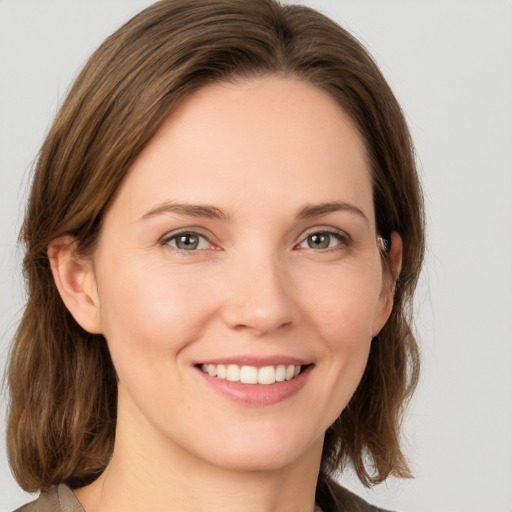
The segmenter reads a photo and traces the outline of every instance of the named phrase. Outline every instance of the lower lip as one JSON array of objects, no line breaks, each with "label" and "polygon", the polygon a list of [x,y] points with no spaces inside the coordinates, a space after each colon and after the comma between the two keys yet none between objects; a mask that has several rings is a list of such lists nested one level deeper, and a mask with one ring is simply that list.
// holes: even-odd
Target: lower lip
[{"label": "lower lip", "polygon": [[269,385],[257,384],[243,384],[239,382],[234,382],[211,376],[203,372],[200,368],[196,368],[200,375],[209,386],[226,397],[242,405],[254,407],[265,406],[275,404],[283,401],[295,395],[305,384],[314,366],[309,364],[298,376],[288,381],[278,382]]}]

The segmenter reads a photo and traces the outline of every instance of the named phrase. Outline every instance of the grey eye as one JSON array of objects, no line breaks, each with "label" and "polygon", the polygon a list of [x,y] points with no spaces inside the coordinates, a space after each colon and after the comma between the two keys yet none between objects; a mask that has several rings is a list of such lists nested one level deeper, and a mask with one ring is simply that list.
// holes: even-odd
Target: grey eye
[{"label": "grey eye", "polygon": [[326,249],[334,247],[341,243],[341,236],[336,233],[324,232],[316,232],[308,235],[300,245],[301,248],[317,249],[318,250]]},{"label": "grey eye", "polygon": [[209,244],[205,237],[193,232],[188,232],[186,233],[181,233],[171,236],[166,242],[167,245],[174,247],[182,251],[192,251],[204,249],[208,248]]}]

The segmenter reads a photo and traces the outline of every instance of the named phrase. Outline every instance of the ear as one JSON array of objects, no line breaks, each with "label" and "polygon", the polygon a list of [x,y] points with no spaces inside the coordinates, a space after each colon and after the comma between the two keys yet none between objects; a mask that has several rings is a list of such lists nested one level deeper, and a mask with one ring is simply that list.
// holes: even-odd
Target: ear
[{"label": "ear", "polygon": [[100,318],[100,305],[92,259],[79,256],[76,251],[76,240],[70,236],[63,236],[52,241],[48,248],[48,255],[55,284],[66,307],[80,326],[90,333],[97,334],[102,333]]},{"label": "ear", "polygon": [[378,302],[377,310],[374,321],[373,330],[373,336],[377,335],[386,323],[391,313],[393,306],[395,287],[401,271],[403,248],[403,244],[401,236],[394,231],[391,235],[391,247],[386,256],[389,261],[389,272],[385,270],[382,281],[382,286]]}]

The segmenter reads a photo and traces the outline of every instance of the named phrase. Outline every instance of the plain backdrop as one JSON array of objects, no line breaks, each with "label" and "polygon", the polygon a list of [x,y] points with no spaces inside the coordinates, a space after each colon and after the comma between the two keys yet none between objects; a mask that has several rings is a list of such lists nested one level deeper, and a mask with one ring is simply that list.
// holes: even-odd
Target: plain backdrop
[{"label": "plain backdrop", "polygon": [[[351,474],[343,475],[344,483],[378,505],[403,512],[512,512],[512,2],[503,0],[312,0],[307,3],[331,16],[361,39],[374,56],[402,104],[414,136],[426,196],[428,223],[428,256],[417,300],[418,316],[417,326],[423,357],[422,381],[405,422],[406,447],[417,479],[409,481],[392,480],[372,490],[363,490]],[[21,253],[16,242],[34,158],[57,108],[77,71],[100,42],[124,21],[152,2],[145,0],[0,0],[0,365],[4,366],[9,345],[24,299],[20,265]],[[0,449],[0,511],[8,512],[32,497],[21,492],[10,474],[2,442]],[[5,407],[1,407],[0,420],[3,429]]]}]

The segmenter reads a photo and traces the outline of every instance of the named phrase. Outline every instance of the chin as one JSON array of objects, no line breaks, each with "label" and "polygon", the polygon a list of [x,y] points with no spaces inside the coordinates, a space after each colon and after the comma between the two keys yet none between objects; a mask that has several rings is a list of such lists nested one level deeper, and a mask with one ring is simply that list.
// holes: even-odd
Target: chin
[{"label": "chin", "polygon": [[314,439],[294,432],[286,431],[277,436],[260,431],[260,432],[242,436],[238,435],[232,436],[221,443],[217,442],[214,450],[208,450],[207,458],[216,466],[236,472],[266,472],[277,471],[293,465],[306,458],[310,458],[312,462],[320,459],[323,445],[323,435]]}]

